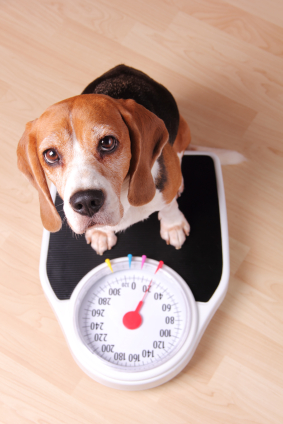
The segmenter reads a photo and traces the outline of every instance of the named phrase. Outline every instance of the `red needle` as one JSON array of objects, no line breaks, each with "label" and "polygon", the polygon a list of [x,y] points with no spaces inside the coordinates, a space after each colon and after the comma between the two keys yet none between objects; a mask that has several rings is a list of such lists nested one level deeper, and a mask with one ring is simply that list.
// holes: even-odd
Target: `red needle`
[{"label": "red needle", "polygon": [[[151,280],[143,297],[141,301],[139,302],[135,311],[131,311],[126,313],[123,317],[123,323],[126,328],[131,329],[135,329],[139,328],[142,323],[142,317],[139,312],[143,305],[144,301],[144,299],[150,288],[153,280]],[[162,266],[163,266],[164,262],[160,261],[156,270],[155,275]]]}]

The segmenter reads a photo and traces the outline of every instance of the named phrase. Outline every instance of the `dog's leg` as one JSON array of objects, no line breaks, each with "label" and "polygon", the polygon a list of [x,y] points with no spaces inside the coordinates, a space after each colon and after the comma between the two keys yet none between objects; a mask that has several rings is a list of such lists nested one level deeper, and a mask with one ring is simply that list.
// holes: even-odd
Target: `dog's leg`
[{"label": "dog's leg", "polygon": [[174,199],[171,203],[167,205],[159,212],[158,217],[160,221],[160,234],[163,239],[169,244],[173,245],[176,249],[180,249],[184,242],[190,231],[190,226],[182,212],[179,209],[176,199]]},{"label": "dog's leg", "polygon": [[86,240],[88,244],[91,244],[91,247],[95,250],[97,254],[102,255],[106,250],[110,250],[117,242],[117,237],[114,232],[114,231],[104,228],[89,228],[86,232],[85,234]]}]

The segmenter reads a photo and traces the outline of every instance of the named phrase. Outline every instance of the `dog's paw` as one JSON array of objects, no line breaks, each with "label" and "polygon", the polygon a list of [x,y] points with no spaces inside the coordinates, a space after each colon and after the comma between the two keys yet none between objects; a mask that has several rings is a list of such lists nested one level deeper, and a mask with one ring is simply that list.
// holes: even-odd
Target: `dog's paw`
[{"label": "dog's paw", "polygon": [[176,249],[180,249],[185,241],[190,232],[190,226],[184,216],[180,224],[176,225],[171,225],[171,226],[167,224],[161,219],[160,224],[160,232],[161,238],[165,240],[168,245],[173,245]]},{"label": "dog's paw", "polygon": [[90,246],[95,250],[97,254],[102,255],[106,250],[110,250],[116,243],[117,241],[117,237],[113,231],[106,231],[99,229],[93,229],[91,228],[86,231],[85,235],[87,243],[92,245]]}]

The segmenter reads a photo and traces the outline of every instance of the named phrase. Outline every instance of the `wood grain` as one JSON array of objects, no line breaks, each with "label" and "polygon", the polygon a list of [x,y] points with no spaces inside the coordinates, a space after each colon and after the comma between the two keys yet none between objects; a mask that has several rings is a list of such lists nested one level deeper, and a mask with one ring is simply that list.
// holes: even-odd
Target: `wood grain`
[{"label": "wood grain", "polygon": [[[283,129],[283,10],[281,0],[123,0],[41,0],[11,0],[0,4],[0,124],[1,128],[0,279],[0,424],[18,424],[169,423],[184,424],[281,423],[283,419],[283,327],[283,267],[282,263],[283,151],[282,143]],[[194,144],[237,150],[249,160],[239,165],[223,167],[230,237],[231,274],[228,294],[207,329],[192,360],[182,373],[169,383],[151,390],[131,393],[112,390],[100,385],[89,378],[80,370],[72,358],[58,323],[42,292],[38,272],[42,231],[37,194],[16,168],[16,147],[27,121],[35,119],[51,104],[80,93],[91,80],[121,62],[142,70],[169,88],[177,100],[181,113],[190,125]]]}]

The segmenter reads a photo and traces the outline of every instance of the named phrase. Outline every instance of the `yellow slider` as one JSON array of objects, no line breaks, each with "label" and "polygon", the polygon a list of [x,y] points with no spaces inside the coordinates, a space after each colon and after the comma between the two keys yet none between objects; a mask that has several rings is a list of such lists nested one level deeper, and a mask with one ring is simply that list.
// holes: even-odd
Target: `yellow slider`
[{"label": "yellow slider", "polygon": [[111,263],[109,259],[105,259],[106,264],[107,264],[111,271],[112,272],[114,272],[112,268]]}]

